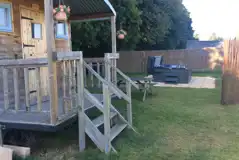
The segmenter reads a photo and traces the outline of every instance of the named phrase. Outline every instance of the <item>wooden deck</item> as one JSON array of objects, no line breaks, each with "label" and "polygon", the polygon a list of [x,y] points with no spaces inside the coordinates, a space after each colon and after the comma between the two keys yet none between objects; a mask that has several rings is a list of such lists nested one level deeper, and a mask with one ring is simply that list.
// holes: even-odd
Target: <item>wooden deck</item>
[{"label": "wooden deck", "polygon": [[[57,123],[56,125],[51,125],[50,122],[50,102],[48,101],[42,103],[42,110],[41,112],[37,111],[37,105],[35,105],[31,106],[31,111],[27,112],[26,113],[25,108],[24,104],[17,112],[13,109],[8,109],[10,110],[4,112],[4,108],[3,110],[4,105],[0,105],[0,123],[4,125],[8,128],[23,129],[27,129],[32,130],[30,129],[37,130],[46,130],[47,127],[49,130],[53,129],[58,126],[74,119],[77,117],[77,110],[76,106],[70,111],[66,114],[64,114],[63,105],[63,99],[59,98],[58,104],[59,104],[58,110],[58,114],[60,118]],[[90,103],[86,98],[84,101],[84,110],[88,110],[94,107],[94,104]],[[101,94],[92,94],[101,102],[103,102],[103,95]]]}]

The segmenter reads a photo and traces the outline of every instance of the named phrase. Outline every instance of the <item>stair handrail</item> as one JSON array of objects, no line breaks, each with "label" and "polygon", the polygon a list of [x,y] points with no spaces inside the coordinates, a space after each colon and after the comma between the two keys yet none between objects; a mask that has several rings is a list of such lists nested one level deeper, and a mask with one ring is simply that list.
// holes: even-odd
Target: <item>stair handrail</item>
[{"label": "stair handrail", "polygon": [[101,103],[100,102],[97,98],[92,95],[85,87],[84,90],[85,98],[92,103],[102,112],[104,112],[104,111],[103,108],[104,110],[104,105]]},{"label": "stair handrail", "polygon": [[115,66],[110,63],[106,62],[104,63],[108,63],[106,64],[110,65],[110,67],[114,68],[116,71],[118,73],[126,80],[133,86],[137,89],[139,89],[139,86],[125,74],[119,69]]},{"label": "stair handrail", "polygon": [[107,81],[103,78],[95,71],[94,72],[94,68],[93,70],[90,65],[89,65],[84,61],[83,63],[86,68],[103,83],[108,86],[109,86],[109,89],[115,93],[119,98],[122,98],[122,96],[125,100],[129,101],[130,98],[122,91],[116,87],[115,86],[112,82]]}]

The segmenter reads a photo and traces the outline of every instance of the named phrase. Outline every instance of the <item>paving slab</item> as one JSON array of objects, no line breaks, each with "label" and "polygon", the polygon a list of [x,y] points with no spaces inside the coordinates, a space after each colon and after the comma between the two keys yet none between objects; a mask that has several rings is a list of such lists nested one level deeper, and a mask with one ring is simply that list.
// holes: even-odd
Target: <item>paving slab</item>
[{"label": "paving slab", "polygon": [[214,89],[216,86],[215,81],[216,79],[212,77],[192,77],[191,81],[187,84],[170,84],[158,82],[155,82],[154,85],[156,87],[171,87],[188,88],[201,88]]}]

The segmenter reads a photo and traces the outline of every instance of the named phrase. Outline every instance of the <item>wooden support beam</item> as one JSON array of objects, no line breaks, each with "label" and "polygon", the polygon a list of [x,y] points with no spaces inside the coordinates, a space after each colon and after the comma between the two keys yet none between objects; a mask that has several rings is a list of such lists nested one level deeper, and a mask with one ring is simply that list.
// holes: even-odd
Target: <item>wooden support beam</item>
[{"label": "wooden support beam", "polygon": [[[111,27],[112,43],[112,53],[117,53],[117,46],[116,35],[117,37],[116,32],[116,16],[112,16],[111,19]],[[117,84],[117,73],[115,68],[112,68],[112,82],[114,82],[114,84]],[[109,60],[111,61],[113,66],[115,67],[117,66],[117,62],[116,64],[117,60],[115,59],[111,59],[113,60]]]},{"label": "wooden support beam", "polygon": [[58,97],[57,78],[57,71],[56,62],[55,58],[53,61],[53,56],[55,47],[54,36],[54,24],[52,12],[53,6],[53,0],[44,0],[45,18],[45,25],[47,29],[46,32],[46,43],[47,47],[48,63],[49,84],[50,103],[51,124],[56,124],[57,120],[58,110]]},{"label": "wooden support beam", "polygon": [[105,84],[103,84],[103,96],[104,112],[104,133],[105,139],[104,150],[106,154],[110,154],[109,153],[111,150],[110,133],[110,111],[111,101],[111,97],[108,86]]},{"label": "wooden support beam", "polygon": [[76,64],[77,68],[77,100],[78,100],[77,104],[79,105],[78,108],[78,118],[79,140],[79,148],[80,152],[85,150],[85,121],[84,104],[84,76],[83,65],[84,67],[83,61],[83,57],[81,52],[80,60],[77,60]]},{"label": "wooden support beam", "polygon": [[116,16],[112,16],[111,19],[111,28],[112,42],[112,53],[117,53],[117,47],[115,46],[117,46],[116,42],[117,44],[116,38],[117,34],[116,36]]}]

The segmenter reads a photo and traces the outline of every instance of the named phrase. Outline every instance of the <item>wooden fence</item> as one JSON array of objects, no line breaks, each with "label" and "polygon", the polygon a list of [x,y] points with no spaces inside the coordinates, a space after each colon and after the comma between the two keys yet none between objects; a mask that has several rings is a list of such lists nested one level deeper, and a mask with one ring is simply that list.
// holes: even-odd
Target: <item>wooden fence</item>
[{"label": "wooden fence", "polygon": [[238,104],[239,102],[239,41],[237,40],[230,40],[224,42],[224,64],[222,80],[222,86],[221,103],[226,105],[229,104]]},{"label": "wooden fence", "polygon": [[[178,50],[170,50],[150,51],[140,51],[124,52],[120,52],[120,58],[117,65],[123,72],[136,73],[146,72],[147,66],[147,62],[148,56],[163,56],[164,60],[164,63],[169,64],[183,64],[187,65],[188,68],[195,70],[206,70],[210,69],[210,60],[211,54],[216,51],[212,49],[214,48],[206,48],[204,49],[198,49]],[[220,54],[222,54],[221,49],[216,49],[219,50]]]},{"label": "wooden fence", "polygon": [[[206,48],[202,49],[198,49],[178,50],[170,50],[148,51],[130,51],[118,52],[120,53],[120,57],[118,61],[117,62],[117,67],[124,72],[129,73],[146,73],[147,71],[147,62],[148,56],[163,56],[164,60],[164,63],[169,64],[183,64],[187,65],[188,68],[194,70],[208,70],[211,68],[211,64],[210,60],[215,51],[219,52],[220,55],[224,55],[223,54],[222,48]],[[86,58],[85,60],[88,62],[98,63],[97,62],[101,63],[103,62],[103,58]]]}]

